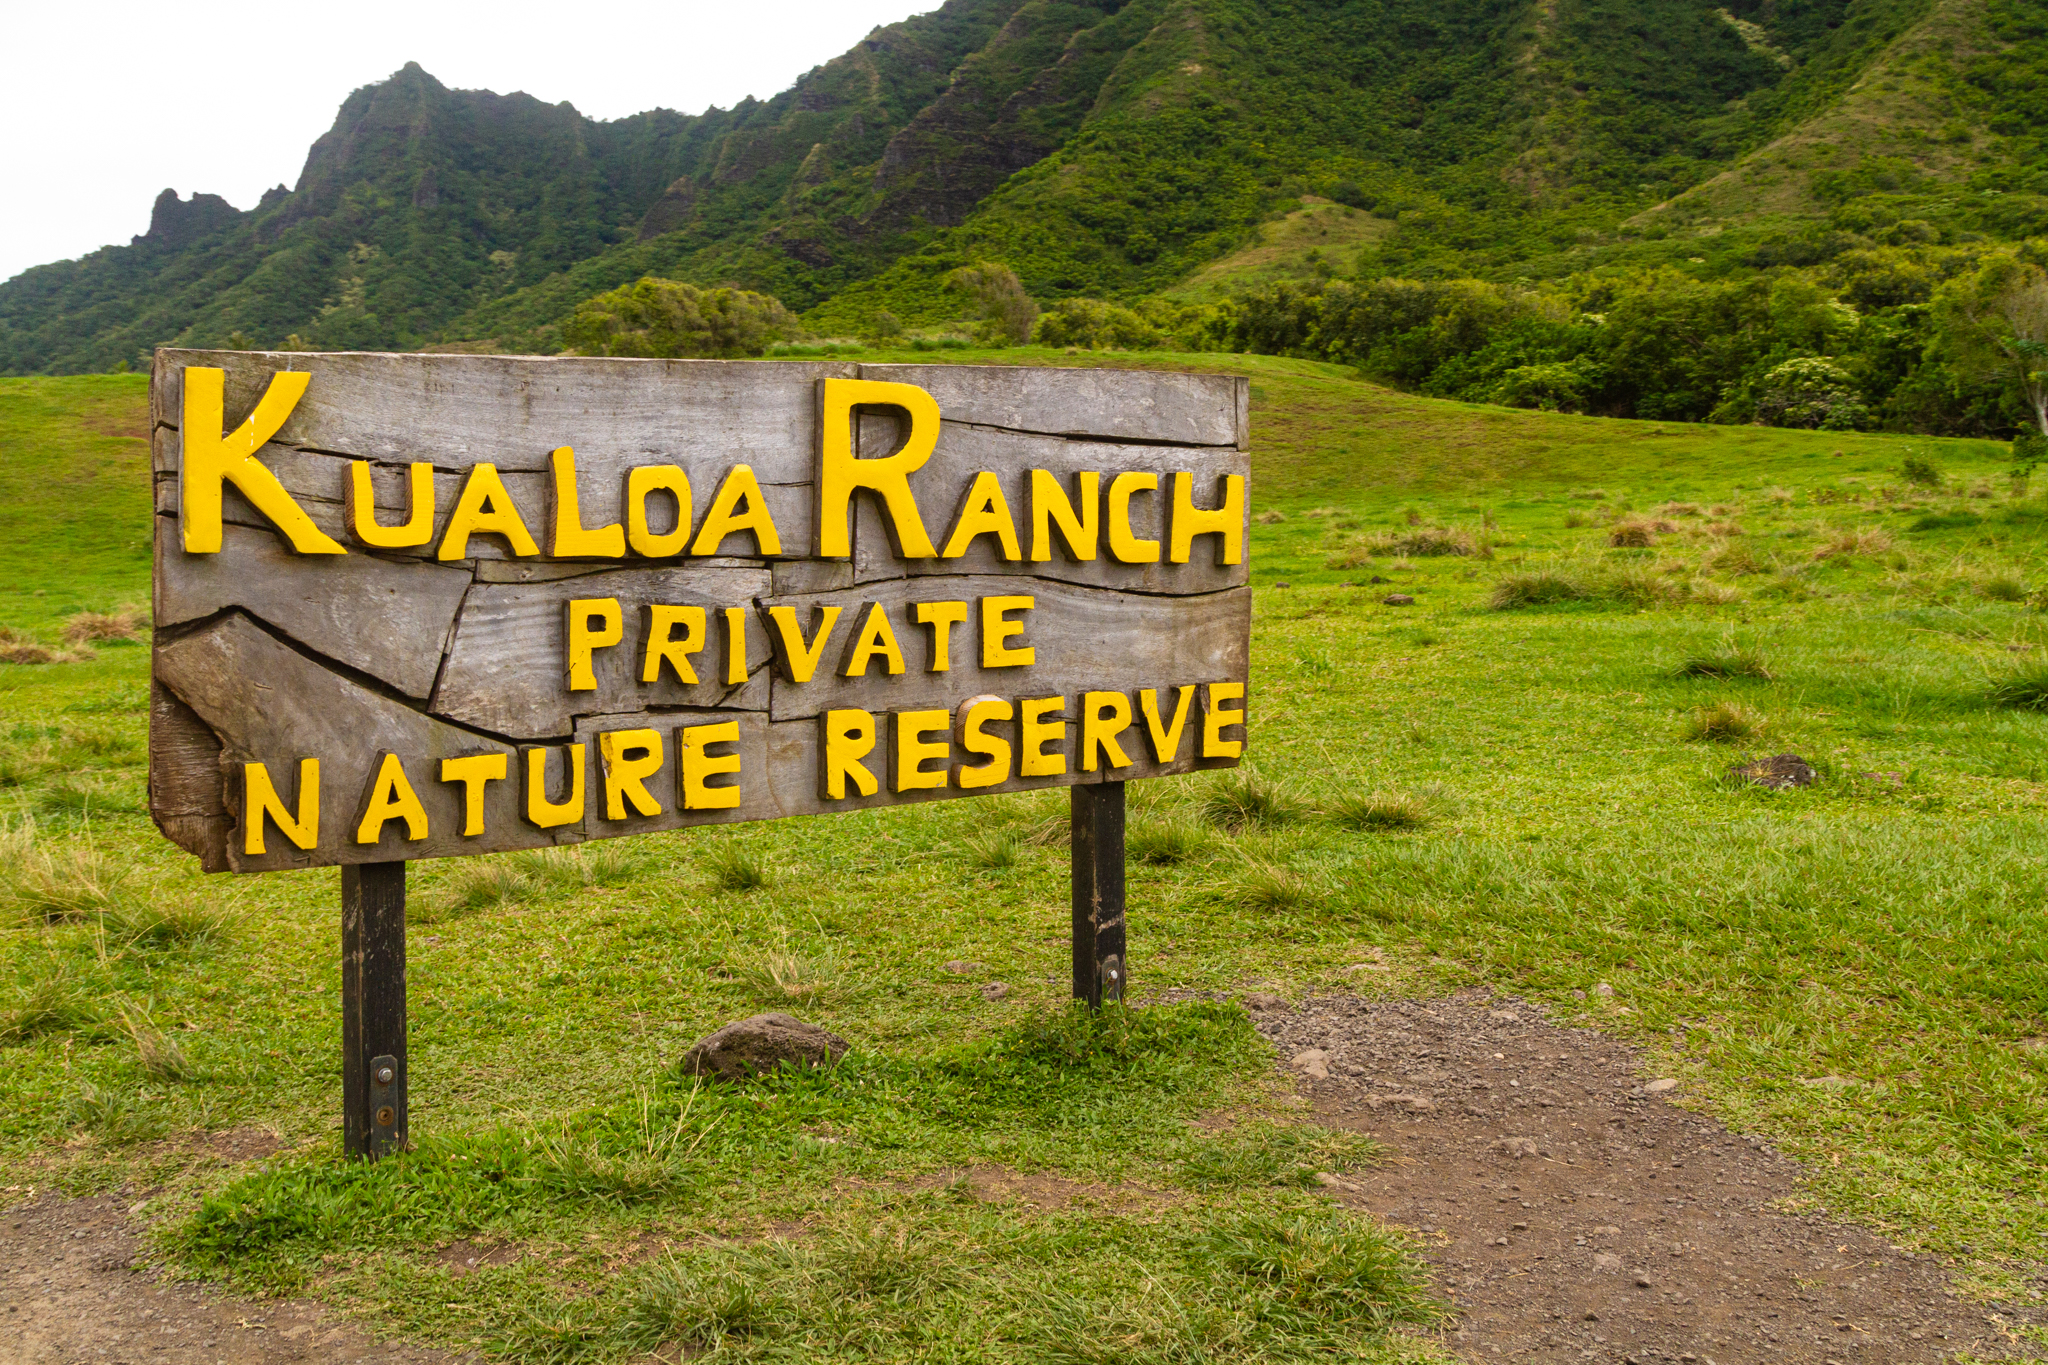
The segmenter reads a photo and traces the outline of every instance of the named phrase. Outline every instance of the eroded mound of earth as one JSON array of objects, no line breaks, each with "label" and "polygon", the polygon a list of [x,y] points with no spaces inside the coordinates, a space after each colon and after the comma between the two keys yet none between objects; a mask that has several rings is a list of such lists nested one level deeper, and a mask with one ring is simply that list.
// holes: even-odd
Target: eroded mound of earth
[{"label": "eroded mound of earth", "polygon": [[1772,1207],[1799,1190],[1797,1164],[1665,1099],[1678,1088],[1644,1073],[1635,1050],[1593,1031],[1556,1027],[1526,1003],[1471,995],[1432,1001],[1313,998],[1292,1009],[1270,996],[1246,1001],[1326,1124],[1370,1133],[1391,1150],[1388,1164],[1332,1185],[1344,1203],[1422,1232],[1439,1287],[1464,1310],[1445,1341],[1468,1359],[1744,1365],[1748,1362],[1941,1362],[1966,1352],[1989,1359],[2032,1354],[2010,1335],[2019,1324],[2046,1319],[2041,1303],[1982,1305],[1951,1293],[1949,1269],[1936,1257],[1906,1253],[1868,1229]]}]

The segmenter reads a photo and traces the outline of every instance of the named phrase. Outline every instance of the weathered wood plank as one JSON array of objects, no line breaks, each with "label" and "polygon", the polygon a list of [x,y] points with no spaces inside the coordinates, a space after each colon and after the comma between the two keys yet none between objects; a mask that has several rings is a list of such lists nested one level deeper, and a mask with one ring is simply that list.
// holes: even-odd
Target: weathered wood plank
[{"label": "weathered wood plank", "polygon": [[1236,376],[1097,369],[948,365],[865,365],[861,366],[861,378],[915,384],[933,395],[947,420],[1024,432],[1091,438],[1110,442],[1135,440],[1206,446],[1243,447],[1239,412],[1249,381]]},{"label": "weathered wood plank", "polygon": [[[791,607],[804,631],[810,633],[813,608],[840,607],[814,678],[801,684],[777,675],[771,685],[770,714],[777,721],[813,716],[829,708],[856,707],[873,711],[952,706],[978,693],[1049,695],[1246,677],[1250,590],[1241,588],[1195,597],[1135,595],[1044,580],[994,576],[962,576],[873,583],[846,591],[768,599],[764,608]],[[1024,628],[1009,644],[1034,649],[1034,662],[1028,667],[981,668],[981,598],[1028,594],[1037,605],[1009,616]],[[844,677],[845,655],[874,603],[880,603],[904,659],[905,672],[892,676],[875,660],[861,677]],[[914,622],[911,604],[943,601],[965,602],[968,620],[950,628],[948,670],[932,672],[936,628]]]},{"label": "weathered wood plank", "polygon": [[223,799],[219,739],[190,709],[158,681],[151,682],[149,728],[149,802],[152,815],[161,831],[180,847],[198,856],[205,871],[227,870],[226,840],[229,817]]},{"label": "weathered wood plank", "polygon": [[186,555],[177,549],[177,525],[172,518],[154,518],[159,539],[154,619],[160,628],[199,619],[231,607],[241,607],[316,652],[423,700],[431,692],[456,616],[472,578],[464,568],[409,561],[396,562],[360,552],[332,558],[314,569],[271,534],[234,525],[225,526],[220,554]]},{"label": "weathered wood plank", "polygon": [[[750,604],[770,591],[770,574],[760,569],[615,569],[558,581],[523,584],[478,584],[469,590],[430,709],[433,714],[506,737],[530,740],[569,735],[576,715],[637,711],[652,706],[712,706],[756,710],[768,706],[767,637]],[[704,610],[706,643],[690,660],[700,682],[684,685],[666,665],[655,684],[641,682],[649,624],[643,608],[653,604],[696,607]],[[619,602],[621,643],[590,651],[595,690],[569,691],[565,684],[568,603],[581,598]],[[747,607],[746,636],[750,682],[737,688],[725,681],[726,656],[721,611]]]},{"label": "weathered wood plank", "polygon": [[[156,650],[156,678],[222,739],[223,802],[233,823],[226,844],[227,863],[237,871],[448,856],[581,840],[580,826],[540,831],[521,820],[516,750],[427,716],[340,677],[292,649],[240,614],[233,614],[163,644]],[[245,852],[241,763],[254,760],[268,764],[281,799],[297,802],[297,761],[307,756],[321,759],[320,836],[317,850],[299,851],[272,826],[260,856]],[[362,797],[385,751],[397,753],[429,819],[429,838],[408,841],[402,820],[385,824],[380,842],[367,846],[353,841]],[[441,759],[481,753],[507,755],[508,778],[485,786],[485,836],[463,838],[463,787],[439,780]]]}]

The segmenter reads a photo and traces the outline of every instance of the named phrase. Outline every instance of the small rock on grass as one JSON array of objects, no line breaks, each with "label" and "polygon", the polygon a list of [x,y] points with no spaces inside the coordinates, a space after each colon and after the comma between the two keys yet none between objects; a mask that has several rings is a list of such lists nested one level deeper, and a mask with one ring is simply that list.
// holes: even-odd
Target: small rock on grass
[{"label": "small rock on grass", "polygon": [[1264,1012],[1285,1007],[1285,1001],[1281,996],[1267,992],[1251,992],[1240,997],[1241,1002],[1247,1010],[1255,1012]]},{"label": "small rock on grass", "polygon": [[1396,593],[1387,595],[1383,600],[1383,605],[1402,607],[1414,605],[1415,600],[1412,595]]},{"label": "small rock on grass", "polygon": [[1006,997],[1010,992],[1009,984],[999,981],[991,981],[981,986],[981,994],[984,999],[993,1002]]},{"label": "small rock on grass", "polygon": [[1328,1053],[1320,1049],[1309,1049],[1298,1053],[1291,1059],[1291,1063],[1309,1077],[1316,1079],[1325,1079],[1329,1077],[1328,1063]]},{"label": "small rock on grass", "polygon": [[1646,1083],[1643,1088],[1645,1093],[1651,1095],[1662,1094],[1677,1089],[1681,1083],[1676,1078],[1659,1078]]},{"label": "small rock on grass", "polygon": [[834,1064],[848,1049],[848,1043],[831,1032],[782,1012],[767,1012],[729,1024],[695,1043],[685,1054],[681,1066],[684,1075],[709,1075],[722,1080],[739,1080],[755,1074],[769,1072],[785,1061],[805,1067]]},{"label": "small rock on grass", "polygon": [[1730,768],[1730,775],[1771,790],[1784,790],[1809,786],[1816,780],[1816,773],[1807,761],[1796,755],[1787,753],[1756,760]]},{"label": "small rock on grass", "polygon": [[976,973],[983,969],[983,964],[974,961],[962,960],[954,960],[943,963],[942,970],[952,974],[963,975]]},{"label": "small rock on grass", "polygon": [[1527,1137],[1503,1137],[1496,1145],[1496,1150],[1510,1158],[1519,1159],[1539,1156],[1539,1144],[1535,1139]]}]

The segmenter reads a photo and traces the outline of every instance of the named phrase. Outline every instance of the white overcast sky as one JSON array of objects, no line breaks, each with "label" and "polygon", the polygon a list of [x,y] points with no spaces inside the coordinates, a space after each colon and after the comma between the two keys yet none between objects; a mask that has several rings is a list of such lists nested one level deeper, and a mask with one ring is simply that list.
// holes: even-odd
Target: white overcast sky
[{"label": "white overcast sky", "polygon": [[804,72],[848,49],[874,27],[936,8],[939,0],[612,0],[580,4],[452,4],[434,0],[289,3],[216,0],[206,5],[0,1],[0,32],[12,57],[0,87],[0,178],[7,212],[0,214],[0,280],[44,262],[73,258],[145,231],[153,198],[164,188],[214,193],[247,210],[270,185],[295,185],[309,145],[329,127],[344,96],[415,60],[448,87],[525,92],[549,103],[568,101],[592,118],[613,119],[659,106],[691,113],[772,96]]}]

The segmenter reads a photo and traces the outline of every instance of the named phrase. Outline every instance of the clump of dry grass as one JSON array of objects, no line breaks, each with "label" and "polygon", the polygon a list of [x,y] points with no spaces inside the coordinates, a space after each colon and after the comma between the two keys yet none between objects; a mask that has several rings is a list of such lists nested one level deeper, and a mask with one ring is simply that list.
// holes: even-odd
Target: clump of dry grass
[{"label": "clump of dry grass", "polygon": [[1700,742],[1733,743],[1759,735],[1767,726],[1767,720],[1752,709],[1737,703],[1723,701],[1696,709],[1685,730],[1685,739]]},{"label": "clump of dry grass", "polygon": [[69,617],[62,629],[62,636],[69,644],[82,645],[97,642],[117,642],[137,639],[149,620],[146,609],[130,604],[124,604],[111,613],[81,612]]},{"label": "clump of dry grass", "polygon": [[1735,587],[1702,579],[1695,579],[1688,586],[1688,594],[1692,600],[1705,605],[1719,606],[1736,604],[1743,600],[1743,594]]},{"label": "clump of dry grass", "polygon": [[1593,518],[1584,510],[1573,508],[1566,511],[1563,518],[1563,525],[1568,529],[1578,529],[1590,524]]},{"label": "clump of dry grass", "polygon": [[0,641],[0,663],[31,665],[49,664],[57,661],[57,655],[49,649],[30,640],[17,637]]},{"label": "clump of dry grass", "polygon": [[1327,506],[1308,510],[1300,514],[1306,519],[1322,519],[1349,516],[1348,509]]},{"label": "clump of dry grass", "polygon": [[1492,543],[1484,536],[1468,529],[1439,526],[1418,526],[1405,531],[1387,532],[1372,536],[1333,557],[1327,567],[1340,569],[1364,567],[1374,557],[1428,558],[1451,556],[1492,558]]},{"label": "clump of dry grass", "polygon": [[1709,536],[1720,538],[1731,538],[1743,536],[1746,532],[1742,526],[1732,521],[1719,521],[1706,524],[1700,529]]},{"label": "clump of dry grass", "polygon": [[760,1002],[778,1004],[830,1005],[843,1000],[850,992],[849,980],[841,965],[833,958],[796,952],[784,945],[737,964],[734,971],[734,978]]},{"label": "clump of dry grass", "polygon": [[1795,495],[1792,490],[1779,487],[1773,487],[1763,491],[1763,496],[1774,504],[1783,505],[1791,503],[1794,499]]},{"label": "clump of dry grass", "polygon": [[1661,514],[1668,517],[1684,517],[1701,515],[1701,508],[1695,503],[1673,501],[1664,503],[1659,509]]},{"label": "clump of dry grass", "polygon": [[178,1082],[191,1079],[194,1070],[176,1042],[154,1023],[146,1006],[124,999],[116,1002],[122,1029],[135,1044],[145,1073],[153,1079],[164,1082]]},{"label": "clump of dry grass", "polygon": [[1287,521],[1285,513],[1277,509],[1270,509],[1254,515],[1253,519],[1255,523],[1266,525],[1278,524]]},{"label": "clump of dry grass", "polygon": [[1890,532],[1883,527],[1867,526],[1841,531],[1829,541],[1813,551],[1813,560],[1820,561],[1835,558],[1881,555],[1890,551],[1894,543]]},{"label": "clump of dry grass", "polygon": [[50,846],[40,838],[33,822],[25,820],[0,832],[0,887],[8,906],[17,916],[46,923],[83,921],[116,909],[131,868],[105,855],[92,843],[81,842]]},{"label": "clump of dry grass", "polygon": [[1608,545],[1612,548],[1647,548],[1653,546],[1656,529],[1652,523],[1634,519],[1617,522],[1608,532]]}]

